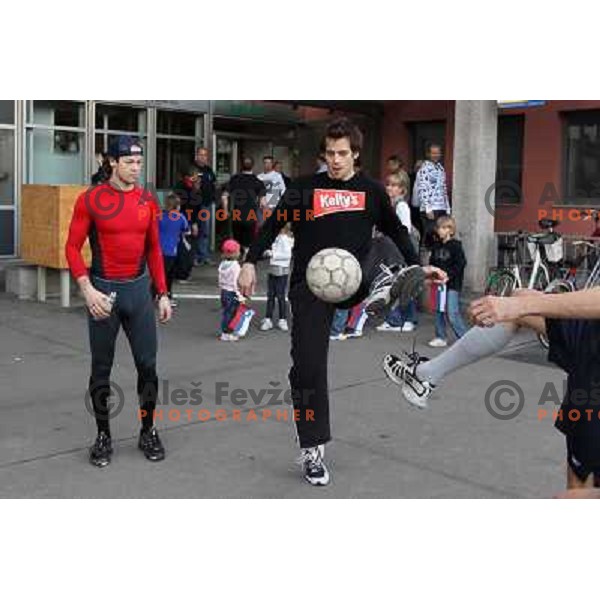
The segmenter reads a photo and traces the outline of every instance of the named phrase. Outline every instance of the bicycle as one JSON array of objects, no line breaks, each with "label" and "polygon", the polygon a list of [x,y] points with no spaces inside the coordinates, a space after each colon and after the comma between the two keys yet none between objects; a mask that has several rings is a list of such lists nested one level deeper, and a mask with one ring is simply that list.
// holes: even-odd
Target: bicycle
[{"label": "bicycle", "polygon": [[[542,219],[538,223],[544,231],[532,234],[519,231],[516,236],[514,244],[507,244],[500,248],[515,255],[516,261],[509,267],[504,267],[491,272],[486,282],[485,295],[506,296],[511,295],[515,289],[526,287],[527,289],[545,290],[556,277],[559,262],[562,257],[562,237],[553,230],[560,222],[550,219]],[[533,246],[533,266],[526,286],[521,274],[525,266],[519,259],[518,245],[520,241],[526,241],[528,245]],[[550,260],[549,253],[553,255]]]},{"label": "bicycle", "polygon": [[[575,258],[571,260],[564,260],[563,265],[567,270],[565,276],[553,280],[545,291],[549,293],[560,293],[577,291],[578,287],[578,282],[577,275],[580,267],[585,260],[588,274],[583,289],[587,289],[600,285],[600,212],[594,209],[588,217],[584,217],[584,220],[590,217],[594,219],[594,229],[590,237],[595,241],[579,240],[573,242],[576,252]],[[590,270],[590,264],[594,265]]]},{"label": "bicycle", "polygon": [[[600,260],[598,243],[590,242],[586,240],[578,240],[573,242],[576,252],[575,258],[571,260],[567,259],[561,262],[561,267],[567,270],[565,276],[554,279],[543,292],[548,293],[566,293],[578,290],[577,275],[580,266],[585,259],[587,270],[589,274],[584,285],[584,289],[588,289],[597,285],[600,283]],[[594,220],[594,229],[591,235],[592,239],[600,237],[600,213],[595,210],[589,214]],[[549,341],[546,335],[540,334],[538,338],[540,342],[545,349],[549,349]],[[590,259],[593,252],[593,268],[589,268],[591,260]]]},{"label": "bicycle", "polygon": [[[552,281],[558,281],[557,275],[559,271],[562,258],[562,237],[553,230],[560,224],[557,220],[547,219],[542,219],[537,222],[543,231],[533,234],[518,232],[514,244],[508,244],[501,248],[515,255],[516,261],[512,266],[502,268],[490,274],[486,283],[485,295],[509,296],[517,289],[523,289],[524,282],[520,275],[524,267],[519,260],[518,244],[520,240],[526,242],[533,257],[533,264],[526,288],[534,290],[547,291]],[[549,339],[543,334],[538,334],[538,340],[546,350],[549,346]],[[560,287],[557,283],[557,293]]]}]

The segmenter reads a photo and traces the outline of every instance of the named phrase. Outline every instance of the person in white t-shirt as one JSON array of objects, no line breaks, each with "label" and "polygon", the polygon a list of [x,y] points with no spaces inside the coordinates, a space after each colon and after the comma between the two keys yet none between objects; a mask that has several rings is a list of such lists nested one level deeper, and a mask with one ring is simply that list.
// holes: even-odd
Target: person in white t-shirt
[{"label": "person in white t-shirt", "polygon": [[273,318],[276,299],[278,304],[279,315],[278,328],[283,331],[288,331],[287,312],[287,302],[286,298],[294,240],[290,223],[288,223],[279,234],[268,253],[270,260],[268,279],[268,290],[266,315],[261,324],[261,331],[267,331],[273,328]]},{"label": "person in white t-shirt", "polygon": [[268,208],[272,209],[276,206],[286,190],[286,187],[282,175],[278,172],[274,170],[274,157],[269,155],[263,158],[264,172],[258,175],[258,178],[264,183],[266,190],[266,197],[262,204],[261,208]]},{"label": "person in white t-shirt", "polygon": [[[386,190],[396,211],[398,217],[404,226],[407,228],[417,252],[419,251],[419,246],[418,231],[413,225],[411,219],[411,211],[407,199],[408,190],[406,178],[399,174],[394,173],[389,175],[386,179]],[[413,299],[407,307],[404,313],[397,307],[391,310],[386,317],[384,323],[377,327],[377,331],[396,332],[410,332],[414,331],[417,321],[417,308],[416,303]]]}]

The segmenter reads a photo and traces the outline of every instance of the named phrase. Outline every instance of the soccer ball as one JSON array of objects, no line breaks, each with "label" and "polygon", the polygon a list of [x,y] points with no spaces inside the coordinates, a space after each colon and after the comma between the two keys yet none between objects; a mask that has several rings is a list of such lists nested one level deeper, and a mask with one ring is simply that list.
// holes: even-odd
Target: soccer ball
[{"label": "soccer ball", "polygon": [[309,262],[306,274],[307,284],[312,293],[320,299],[326,302],[333,303],[343,302],[355,294],[359,287],[362,279],[362,271],[358,260],[348,251],[338,248],[326,248],[315,254]]}]

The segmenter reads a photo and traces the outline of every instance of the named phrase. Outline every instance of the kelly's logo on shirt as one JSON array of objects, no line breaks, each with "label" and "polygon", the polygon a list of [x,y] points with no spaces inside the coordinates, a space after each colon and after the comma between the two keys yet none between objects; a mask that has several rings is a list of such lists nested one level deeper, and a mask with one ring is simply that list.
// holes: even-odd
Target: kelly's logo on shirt
[{"label": "kelly's logo on shirt", "polygon": [[315,189],[313,196],[313,204],[314,218],[320,217],[341,212],[365,211],[366,205],[366,193],[346,190]]}]

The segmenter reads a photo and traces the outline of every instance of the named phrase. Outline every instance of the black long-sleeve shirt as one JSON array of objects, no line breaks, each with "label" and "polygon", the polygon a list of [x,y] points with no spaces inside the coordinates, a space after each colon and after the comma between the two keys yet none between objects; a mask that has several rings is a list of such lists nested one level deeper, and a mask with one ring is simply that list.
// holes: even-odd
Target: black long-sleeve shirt
[{"label": "black long-sleeve shirt", "polygon": [[381,184],[361,174],[356,174],[347,181],[331,179],[326,171],[293,183],[286,191],[271,215],[265,222],[256,241],[251,245],[246,261],[255,264],[267,249],[271,246],[280,230],[287,222],[291,222],[295,239],[293,254],[293,270],[291,278],[292,284],[304,278],[308,263],[314,254],[325,248],[334,247],[345,249],[357,257],[359,261],[368,253],[374,226],[393,240],[409,265],[418,264],[419,260],[407,230],[400,222],[385,190]]},{"label": "black long-sleeve shirt", "polygon": [[438,240],[434,243],[430,260],[430,264],[443,270],[447,273],[448,277],[447,288],[453,290],[462,291],[464,272],[467,263],[462,244],[459,240],[451,239],[445,243]]}]

